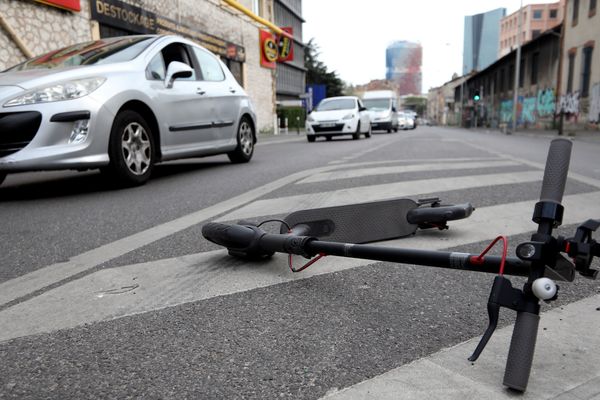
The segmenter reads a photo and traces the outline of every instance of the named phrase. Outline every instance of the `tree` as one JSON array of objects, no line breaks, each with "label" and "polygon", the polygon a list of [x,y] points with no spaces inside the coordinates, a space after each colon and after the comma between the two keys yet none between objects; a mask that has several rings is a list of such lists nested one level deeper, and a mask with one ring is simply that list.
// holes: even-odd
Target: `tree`
[{"label": "tree", "polygon": [[326,96],[330,97],[343,95],[345,90],[345,84],[337,75],[336,71],[329,71],[324,63],[318,59],[319,53],[318,48],[313,38],[306,44],[305,55],[305,68],[307,69],[306,78],[306,84],[322,84],[326,85]]}]

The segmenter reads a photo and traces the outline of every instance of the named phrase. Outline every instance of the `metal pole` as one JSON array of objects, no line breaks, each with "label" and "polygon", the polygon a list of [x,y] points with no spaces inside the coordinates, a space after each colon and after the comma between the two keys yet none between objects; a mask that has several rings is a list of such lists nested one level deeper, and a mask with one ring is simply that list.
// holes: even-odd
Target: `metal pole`
[{"label": "metal pole", "polygon": [[459,127],[462,127],[463,123],[463,90],[465,78],[463,76],[460,89],[460,116]]},{"label": "metal pole", "polygon": [[512,124],[512,132],[515,132],[517,127],[517,112],[518,94],[520,71],[521,49],[522,25],[522,15],[523,1],[521,0],[520,7],[518,12],[517,35],[517,46],[515,66],[515,71],[513,91],[513,101]]}]

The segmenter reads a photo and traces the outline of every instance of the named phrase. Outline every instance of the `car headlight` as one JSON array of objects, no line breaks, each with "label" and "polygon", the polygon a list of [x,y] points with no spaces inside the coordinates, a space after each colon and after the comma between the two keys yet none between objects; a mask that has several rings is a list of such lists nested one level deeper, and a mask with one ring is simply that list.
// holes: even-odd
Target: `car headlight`
[{"label": "car headlight", "polygon": [[311,117],[313,116],[309,114],[307,118],[308,123],[309,122],[313,122],[315,121],[313,117]]},{"label": "car headlight", "polygon": [[355,116],[352,112],[351,114],[348,114],[342,118],[345,120],[346,120],[354,118]]},{"label": "car headlight", "polygon": [[30,90],[10,100],[4,104],[4,107],[8,107],[35,104],[76,99],[83,97],[91,93],[103,84],[107,79],[103,77],[93,77],[62,82],[51,85]]}]

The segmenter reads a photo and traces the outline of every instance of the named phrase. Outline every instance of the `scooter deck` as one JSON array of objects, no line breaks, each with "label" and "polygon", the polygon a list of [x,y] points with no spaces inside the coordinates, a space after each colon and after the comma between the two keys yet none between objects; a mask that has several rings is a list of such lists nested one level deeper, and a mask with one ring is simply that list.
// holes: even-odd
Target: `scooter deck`
[{"label": "scooter deck", "polygon": [[[287,216],[283,219],[292,229],[300,224],[309,226],[307,236],[314,236],[320,239],[335,242],[358,243],[367,243],[398,238],[414,234],[419,225],[409,223],[407,219],[408,212],[419,206],[415,201],[408,199],[394,199],[388,200],[297,211]],[[287,233],[287,227],[282,224],[281,233]]]}]

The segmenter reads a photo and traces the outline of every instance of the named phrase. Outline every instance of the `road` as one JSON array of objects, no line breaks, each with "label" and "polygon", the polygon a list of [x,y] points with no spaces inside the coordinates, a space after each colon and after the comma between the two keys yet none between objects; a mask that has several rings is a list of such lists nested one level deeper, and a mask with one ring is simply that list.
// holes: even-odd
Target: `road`
[{"label": "road", "polygon": [[[227,256],[226,252],[200,237],[201,224],[210,221],[265,220],[299,209],[399,197],[419,198],[437,196],[450,203],[470,201],[477,209],[469,219],[452,223],[449,231],[421,231],[413,237],[390,241],[384,245],[478,253],[498,234],[508,234],[511,252],[536,229],[530,217],[540,192],[543,166],[551,138],[543,135],[505,135],[419,126],[415,131],[388,134],[376,133],[369,139],[307,143],[304,137],[291,135],[262,141],[249,165],[232,165],[223,157],[178,161],[157,167],[157,176],[140,188],[116,190],[97,173],[48,172],[10,175],[0,189],[0,214],[5,228],[0,233],[0,398],[277,398],[316,399],[365,382],[481,335],[487,323],[486,306],[492,275],[395,264],[326,257],[302,273],[291,274],[285,256],[277,255],[265,262],[245,262]],[[559,233],[571,236],[576,226],[588,218],[600,218],[600,168],[597,159],[600,141],[576,138],[564,202],[567,211]],[[579,278],[572,284],[564,284],[554,308],[597,295],[596,282]],[[505,356],[506,348],[490,349],[488,357]],[[512,323],[512,314],[503,312],[501,326]]]}]

